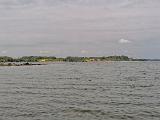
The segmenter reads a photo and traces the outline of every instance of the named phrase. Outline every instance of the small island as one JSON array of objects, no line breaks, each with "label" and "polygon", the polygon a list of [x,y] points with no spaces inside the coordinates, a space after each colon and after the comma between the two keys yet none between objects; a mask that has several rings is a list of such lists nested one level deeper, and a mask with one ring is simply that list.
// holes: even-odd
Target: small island
[{"label": "small island", "polygon": [[17,58],[14,58],[6,56],[1,56],[0,59],[0,66],[25,66],[42,65],[46,65],[47,63],[58,62],[99,62],[103,61],[101,62],[110,61],[158,61],[158,60],[142,59],[138,59],[130,58],[127,56],[123,56],[123,55],[121,56],[112,56],[104,57],[106,56],[100,57],[74,57],[70,56],[63,58],[58,58],[54,56],[25,56]]}]

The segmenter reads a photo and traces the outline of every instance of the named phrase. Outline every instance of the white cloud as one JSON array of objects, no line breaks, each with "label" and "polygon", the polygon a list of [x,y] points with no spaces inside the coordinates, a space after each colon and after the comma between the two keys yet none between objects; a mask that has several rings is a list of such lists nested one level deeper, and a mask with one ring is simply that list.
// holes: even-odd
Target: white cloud
[{"label": "white cloud", "polygon": [[131,43],[131,41],[126,39],[123,39],[123,38],[119,40],[119,43],[124,44]]},{"label": "white cloud", "polygon": [[2,54],[6,54],[8,52],[6,50],[2,50],[1,52]]},{"label": "white cloud", "polygon": [[89,52],[86,50],[81,50],[82,55],[83,54],[87,54]]},{"label": "white cloud", "polygon": [[41,49],[40,54],[49,54],[51,52],[46,50],[42,50]]}]

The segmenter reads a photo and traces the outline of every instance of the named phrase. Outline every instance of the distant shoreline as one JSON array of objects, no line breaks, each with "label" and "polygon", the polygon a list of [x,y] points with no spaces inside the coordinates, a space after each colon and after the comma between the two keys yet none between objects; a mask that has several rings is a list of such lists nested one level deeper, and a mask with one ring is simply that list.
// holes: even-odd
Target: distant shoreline
[{"label": "distant shoreline", "polygon": [[30,62],[25,63],[21,63],[17,62],[18,63],[14,62],[11,62],[7,63],[3,62],[5,63],[0,63],[0,66],[34,66],[39,65],[37,66],[42,65],[48,65],[44,63],[28,63]]},{"label": "distant shoreline", "polygon": [[123,62],[157,62],[155,61],[98,61],[84,62],[67,62],[61,61],[63,62],[59,61],[55,61],[57,62],[38,62],[40,63],[34,62],[29,62],[25,63],[17,62],[11,62],[7,63],[9,62],[0,63],[0,67],[1,67],[5,66],[3,67],[8,66],[39,66],[52,64],[57,63],[57,64],[60,63],[58,64],[63,63],[94,63],[92,64],[97,63],[108,63]]},{"label": "distant shoreline", "polygon": [[27,56],[16,58],[14,58],[6,56],[0,56],[0,66],[26,66],[41,65],[45,65],[50,63],[61,62],[90,62],[88,63],[95,62],[104,62],[121,61],[160,61],[160,59],[139,59],[131,58],[127,56],[123,56],[124,55],[120,56],[110,56],[104,57],[106,56],[100,57],[73,57],[71,56],[63,58],[58,58],[54,56]]}]

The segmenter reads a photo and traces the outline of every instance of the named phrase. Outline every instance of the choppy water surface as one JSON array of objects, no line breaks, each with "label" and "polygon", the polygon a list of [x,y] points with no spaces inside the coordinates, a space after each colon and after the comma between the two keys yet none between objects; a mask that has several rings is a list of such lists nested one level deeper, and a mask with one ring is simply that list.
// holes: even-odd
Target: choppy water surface
[{"label": "choppy water surface", "polygon": [[120,119],[129,120],[160,120],[160,62],[112,62],[110,63],[57,63],[49,65],[43,66],[37,66],[5,67],[0,67],[0,120],[122,120]]}]

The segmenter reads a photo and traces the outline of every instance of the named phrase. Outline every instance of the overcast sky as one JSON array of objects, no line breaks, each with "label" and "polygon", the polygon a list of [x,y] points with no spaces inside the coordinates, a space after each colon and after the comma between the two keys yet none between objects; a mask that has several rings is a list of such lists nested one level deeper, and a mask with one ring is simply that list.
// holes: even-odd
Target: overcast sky
[{"label": "overcast sky", "polygon": [[120,55],[127,55],[131,57],[144,58],[160,58],[160,0],[0,0],[0,55],[14,56],[35,55],[44,55],[49,56],[51,55],[59,57],[60,56],[97,56]]}]

